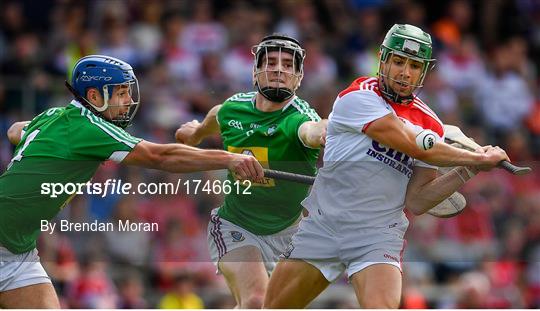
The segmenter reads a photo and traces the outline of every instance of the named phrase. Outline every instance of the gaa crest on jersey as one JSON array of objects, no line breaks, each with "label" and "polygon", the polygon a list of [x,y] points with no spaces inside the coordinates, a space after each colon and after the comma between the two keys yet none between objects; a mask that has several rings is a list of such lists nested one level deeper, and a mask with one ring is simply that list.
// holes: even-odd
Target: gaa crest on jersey
[{"label": "gaa crest on jersey", "polygon": [[229,126],[235,128],[239,130],[243,130],[243,127],[241,122],[237,120],[230,120],[228,123]]},{"label": "gaa crest on jersey", "polygon": [[240,242],[245,240],[245,238],[241,232],[235,231],[231,231],[231,235],[233,239],[233,242]]},{"label": "gaa crest on jersey", "polygon": [[277,125],[275,124],[274,124],[270,126],[265,133],[266,136],[271,136],[275,133],[277,129]]}]

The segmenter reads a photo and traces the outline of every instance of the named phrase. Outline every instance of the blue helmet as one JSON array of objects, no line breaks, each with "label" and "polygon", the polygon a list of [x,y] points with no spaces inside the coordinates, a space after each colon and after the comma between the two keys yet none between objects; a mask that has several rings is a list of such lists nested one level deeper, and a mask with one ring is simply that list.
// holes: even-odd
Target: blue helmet
[{"label": "blue helmet", "polygon": [[[123,128],[128,126],[137,112],[138,106],[140,100],[138,82],[132,67],[128,63],[113,57],[102,55],[89,55],[78,60],[73,69],[71,83],[68,87],[79,101],[95,113],[109,121]],[[115,107],[108,102],[112,97],[115,86],[127,86],[129,95],[131,98],[128,111],[113,117],[108,117],[102,114],[110,107]],[[100,107],[94,105],[85,97],[89,88],[96,88],[100,93],[105,103]]]}]

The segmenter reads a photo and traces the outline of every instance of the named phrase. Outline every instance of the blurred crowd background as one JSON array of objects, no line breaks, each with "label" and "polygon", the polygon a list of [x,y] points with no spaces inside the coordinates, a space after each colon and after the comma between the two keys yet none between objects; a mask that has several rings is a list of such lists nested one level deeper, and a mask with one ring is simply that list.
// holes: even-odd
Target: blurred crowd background
[{"label": "blurred crowd background", "polygon": [[[173,142],[175,129],[188,120],[201,119],[210,108],[237,92],[252,91],[252,46],[268,33],[279,32],[298,38],[307,52],[304,80],[298,94],[312,105],[323,118],[328,116],[337,93],[359,75],[375,75],[377,68],[377,52],[386,31],[395,23],[410,23],[431,32],[437,64],[420,95],[445,123],[456,124],[482,144],[497,144],[506,149],[512,161],[535,168],[534,174],[519,178],[500,170],[481,174],[463,188],[469,207],[460,216],[443,220],[428,215],[411,218],[405,261],[403,308],[540,308],[540,166],[540,105],[538,72],[540,63],[540,2],[535,0],[422,1],[408,0],[298,0],[208,1],[104,0],[82,1],[60,0],[5,0],[0,3],[0,132],[5,133],[13,121],[28,120],[50,106],[65,106],[71,98],[64,85],[77,58],[90,54],[107,54],[129,62],[134,67],[141,86],[142,104],[130,133],[153,142]],[[56,287],[65,308],[230,308],[235,305],[221,276],[217,276],[206,246],[206,228],[210,211],[223,201],[219,194],[180,195],[78,196],[57,218],[76,222],[128,220],[158,222],[159,232],[58,233],[41,235],[39,246],[41,258]],[[177,178],[211,180],[225,177],[225,172],[180,175],[122,167],[111,163],[103,164],[93,182],[116,178],[128,182],[176,182]],[[312,306],[320,308],[356,307],[354,294],[344,279],[331,286]],[[0,136],[0,169],[4,171],[14,151],[4,134]],[[204,143],[203,148],[221,148],[218,136]]]}]

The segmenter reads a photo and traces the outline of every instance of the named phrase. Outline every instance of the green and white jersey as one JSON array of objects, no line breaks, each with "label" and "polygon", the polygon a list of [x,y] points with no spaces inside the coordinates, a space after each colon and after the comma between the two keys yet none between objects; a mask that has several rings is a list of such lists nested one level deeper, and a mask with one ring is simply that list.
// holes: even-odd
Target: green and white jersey
[{"label": "green and white jersey", "polygon": [[64,185],[71,183],[87,183],[104,160],[112,160],[120,163],[141,139],[132,136],[122,129],[96,116],[76,101],[72,101],[68,106],[48,109],[33,119],[25,128],[20,143],[16,146],[15,154],[6,172],[0,176],[0,244],[15,254],[26,252],[35,248],[42,220],[50,220],[73,198],[67,194],[61,194],[54,198],[42,193],[43,184],[60,183]]},{"label": "green and white jersey", "polygon": [[[307,121],[319,121],[320,117],[307,103],[295,96],[283,109],[272,112],[262,112],[255,107],[256,92],[239,93],[226,100],[218,112],[217,117],[225,150],[232,152],[253,155],[266,168],[314,176],[316,172],[316,163],[319,153],[319,149],[313,149],[305,146],[300,139],[298,134],[301,124]],[[219,216],[258,235],[267,235],[276,233],[288,227],[297,220],[302,210],[300,203],[308,194],[309,186],[297,183],[266,178],[263,184],[253,184],[249,190],[252,194],[237,193],[233,191],[227,195],[218,213]],[[230,173],[228,177],[233,183],[233,177]]]}]

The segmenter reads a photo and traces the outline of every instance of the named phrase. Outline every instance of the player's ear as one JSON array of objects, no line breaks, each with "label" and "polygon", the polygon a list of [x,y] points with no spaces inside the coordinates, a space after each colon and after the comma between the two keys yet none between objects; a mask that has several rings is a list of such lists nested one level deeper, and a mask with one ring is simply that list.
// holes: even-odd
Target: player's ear
[{"label": "player's ear", "polygon": [[86,97],[89,102],[96,106],[100,107],[103,103],[101,103],[99,102],[100,96],[99,91],[95,88],[90,88],[87,90]]}]

